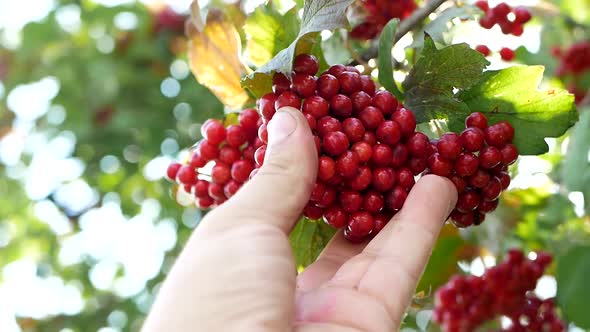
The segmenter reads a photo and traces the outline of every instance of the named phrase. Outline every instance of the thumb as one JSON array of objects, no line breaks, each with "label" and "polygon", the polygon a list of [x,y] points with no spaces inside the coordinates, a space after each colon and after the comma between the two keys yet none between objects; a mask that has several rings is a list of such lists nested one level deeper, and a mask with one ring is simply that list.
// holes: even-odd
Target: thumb
[{"label": "thumb", "polygon": [[312,134],[306,119],[299,110],[289,107],[285,107],[277,111],[268,125],[268,145],[263,165],[253,179],[245,184],[226,204],[222,205],[226,213],[234,216],[226,219],[235,222],[239,218],[241,223],[250,222],[272,224],[279,227],[288,233],[299,217],[308,200],[316,179],[318,164],[317,151]]}]

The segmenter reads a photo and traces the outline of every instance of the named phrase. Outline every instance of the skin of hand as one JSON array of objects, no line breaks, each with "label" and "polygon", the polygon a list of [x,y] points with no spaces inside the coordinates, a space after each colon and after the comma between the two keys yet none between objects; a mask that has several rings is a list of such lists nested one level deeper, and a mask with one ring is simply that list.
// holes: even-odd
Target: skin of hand
[{"label": "skin of hand", "polygon": [[264,163],[257,175],[227,202],[207,214],[188,242],[163,284],[143,328],[143,332],[225,331],[370,332],[397,331],[443,224],[455,204],[457,193],[452,183],[447,179],[431,175],[423,176],[410,192],[403,208],[373,240],[364,244],[353,244],[344,239],[341,231],[337,233],[315,262],[298,275],[289,243],[288,236],[306,204],[316,179],[317,167],[317,152],[310,129],[300,111],[290,108],[282,108],[268,125],[269,143]]}]

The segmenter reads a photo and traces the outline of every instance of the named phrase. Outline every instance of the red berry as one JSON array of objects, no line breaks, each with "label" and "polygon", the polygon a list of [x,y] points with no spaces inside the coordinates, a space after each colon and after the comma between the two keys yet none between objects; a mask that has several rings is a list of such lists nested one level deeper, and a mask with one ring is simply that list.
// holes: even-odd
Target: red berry
[{"label": "red berry", "polygon": [[475,49],[475,50],[479,52],[486,57],[490,55],[491,54],[491,50],[485,45],[477,45]]},{"label": "red berry", "polygon": [[256,110],[252,108],[247,108],[249,109],[244,109],[240,114],[238,120],[239,118],[239,123],[242,128],[250,130],[256,130],[258,127],[258,122],[260,118],[260,117]]},{"label": "red berry", "polygon": [[332,66],[328,69],[328,73],[336,77],[340,76],[339,75],[347,70],[346,66],[339,64],[337,64]]},{"label": "red berry", "polygon": [[290,89],[291,83],[289,79],[282,73],[275,73],[273,76],[273,84],[272,89],[274,93],[279,94],[280,94]]},{"label": "red berry", "polygon": [[394,167],[398,167],[403,166],[406,162],[408,158],[409,153],[406,147],[403,143],[399,143],[395,145],[394,145],[392,149],[392,156],[393,154],[391,165]]},{"label": "red berry", "polygon": [[392,218],[392,215],[384,213],[380,213],[374,216],[374,223],[373,233],[376,234],[380,232]]},{"label": "red berry", "polygon": [[336,189],[332,187],[326,187],[326,189],[323,193],[323,194],[320,198],[316,204],[317,206],[322,208],[326,208],[330,206],[335,202],[337,195]]},{"label": "red berry", "polygon": [[312,190],[309,200],[313,202],[317,202],[321,200],[323,196],[327,189],[327,187],[324,183],[318,182],[316,182]]},{"label": "red berry", "polygon": [[210,197],[209,196],[208,192],[209,182],[205,180],[199,180],[195,183],[194,188],[194,193],[195,197],[200,198]]},{"label": "red berry", "polygon": [[[294,74],[293,77],[293,81],[291,86],[292,90],[296,92],[300,96],[304,98],[310,97],[315,95],[316,87],[316,77],[311,75],[301,74]],[[294,106],[292,107],[299,108]]]},{"label": "red berry", "polygon": [[252,162],[255,162],[255,152],[258,147],[255,148],[254,146],[248,145],[242,151],[243,158]]},{"label": "red berry", "polygon": [[347,150],[349,146],[349,142],[347,136],[343,133],[339,131],[333,131],[326,134],[323,138],[322,145],[325,152],[333,156],[337,156],[343,153]]},{"label": "red berry", "polygon": [[197,152],[201,157],[207,161],[209,161],[214,159],[218,157],[219,151],[218,146],[210,143],[205,139],[201,141],[197,147]]},{"label": "red berry", "polygon": [[489,6],[487,0],[479,0],[475,2],[475,6],[476,6],[482,10],[482,11],[487,12],[489,10]]},{"label": "red berry", "polygon": [[378,142],[374,133],[370,131],[366,131],[363,137],[362,141],[367,143],[373,146]]},{"label": "red berry", "polygon": [[511,7],[506,3],[503,2],[499,4],[496,7],[492,8],[492,12],[496,20],[498,20],[502,18],[505,18],[511,11]]},{"label": "red berry", "polygon": [[524,32],[524,28],[522,24],[519,24],[515,23],[513,24],[512,24],[510,33],[515,36],[521,36]]},{"label": "red berry", "polygon": [[473,212],[463,213],[460,212],[456,210],[455,210],[451,213],[450,217],[452,220],[454,225],[460,228],[465,228],[470,226],[473,225],[474,220],[474,216]]},{"label": "red berry", "polygon": [[328,133],[342,130],[342,126],[340,122],[340,121],[333,117],[329,116],[327,116],[320,118],[317,122],[316,129],[320,137],[325,137]]},{"label": "red berry", "polygon": [[450,175],[453,169],[453,165],[451,161],[438,153],[436,153],[429,157],[428,161],[428,165],[433,174],[441,176],[446,177]]},{"label": "red berry", "polygon": [[347,190],[340,193],[339,198],[340,205],[343,210],[348,213],[353,213],[359,210],[362,206],[363,199],[361,193],[354,191]]},{"label": "red berry", "polygon": [[342,93],[349,95],[353,93],[361,90],[361,86],[360,75],[355,72],[346,71],[337,76],[340,86]]},{"label": "red berry", "polygon": [[258,129],[258,138],[264,143],[268,143],[268,135],[267,124],[262,124]]},{"label": "red berry", "polygon": [[377,192],[373,191],[368,191],[364,196],[363,209],[368,212],[374,214],[380,212],[384,205],[384,199],[382,195]]},{"label": "red berry", "polygon": [[194,153],[191,158],[189,165],[190,167],[195,168],[200,168],[206,165],[207,162],[208,161],[201,157],[199,153]]},{"label": "red berry", "polygon": [[429,145],[429,141],[428,137],[424,134],[420,132],[416,132],[408,138],[406,142],[406,146],[410,154],[411,155],[417,157],[421,157],[426,155]]},{"label": "red berry", "polygon": [[489,16],[484,16],[480,18],[479,21],[480,26],[486,29],[490,29],[494,26],[496,22],[494,21],[493,17]]},{"label": "red berry", "polygon": [[340,84],[337,78],[330,74],[322,74],[318,79],[316,84],[317,90],[318,95],[327,100],[329,100],[333,97],[339,92],[340,88]]},{"label": "red berry", "polygon": [[378,127],[376,131],[376,136],[379,141],[383,143],[388,145],[393,146],[399,142],[401,138],[401,130],[400,126],[397,122],[393,121],[383,121]]},{"label": "red berry", "polygon": [[352,233],[350,229],[347,226],[343,231],[343,235],[345,239],[352,243],[362,243],[365,239],[365,237],[360,237]]},{"label": "red berry", "polygon": [[258,166],[262,166],[264,162],[266,150],[268,146],[264,145],[260,147],[255,151],[255,155],[254,157],[255,161]]},{"label": "red berry", "polygon": [[512,141],[514,137],[515,131],[513,127],[509,122],[505,121],[500,121],[495,125],[501,127],[504,131],[505,138],[507,142],[512,142]]},{"label": "red berry", "polygon": [[487,119],[485,115],[483,113],[479,112],[474,112],[469,115],[465,120],[465,128],[474,127],[478,128],[484,131],[487,127]]},{"label": "red berry", "polygon": [[407,193],[403,187],[399,186],[395,186],[387,195],[385,199],[385,204],[390,210],[395,211],[400,210],[403,206],[407,197]]},{"label": "red berry", "polygon": [[217,145],[224,141],[226,137],[226,129],[220,121],[215,119],[209,119],[203,124],[202,128],[202,136],[206,139],[212,144]]},{"label": "red berry", "polygon": [[484,141],[485,136],[483,131],[476,127],[469,127],[462,132],[460,138],[461,136],[461,142],[463,147],[468,151],[473,152],[478,151],[482,148]]},{"label": "red berry", "polygon": [[247,140],[247,137],[245,132],[241,126],[237,125],[232,125],[227,128],[226,142],[231,146],[235,147],[239,147],[243,145]]},{"label": "red berry", "polygon": [[481,199],[479,194],[474,190],[467,190],[459,195],[457,200],[456,209],[463,213],[467,213],[475,210],[478,206]]},{"label": "red berry", "polygon": [[348,138],[350,142],[357,142],[361,141],[365,133],[365,129],[362,123],[359,119],[355,118],[346,118],[342,123],[342,130]]},{"label": "red berry", "polygon": [[465,189],[467,185],[466,181],[460,176],[456,174],[454,174],[449,177],[449,178],[453,184],[454,184],[456,189],[459,194],[463,192]]},{"label": "red berry", "polygon": [[393,169],[389,168],[378,168],[373,171],[373,176],[372,183],[374,189],[380,192],[384,192],[390,190],[396,182],[396,175]]},{"label": "red berry", "polygon": [[497,198],[496,200],[485,200],[479,203],[478,209],[480,212],[487,213],[494,211],[497,207],[499,202]]},{"label": "red berry", "polygon": [[529,22],[532,17],[531,13],[528,8],[520,6],[514,9],[513,12],[515,16],[514,22],[523,24]]},{"label": "red berry", "polygon": [[199,198],[197,203],[198,207],[202,209],[206,209],[210,207],[214,204],[214,199],[209,196],[205,196],[207,197],[201,197]]},{"label": "red berry", "polygon": [[300,97],[294,92],[292,91],[286,91],[279,95],[275,102],[274,106],[277,111],[283,107],[292,107],[296,109],[300,109],[301,105],[301,101]]},{"label": "red berry", "polygon": [[403,137],[408,137],[415,132],[416,125],[416,121],[415,116],[413,112],[404,108],[402,108],[392,113],[392,119],[400,125],[401,131]]},{"label": "red berry", "polygon": [[354,153],[350,151],[346,151],[337,158],[336,163],[336,170],[339,175],[343,177],[348,178],[356,175],[358,169],[359,163],[358,156]]},{"label": "red berry", "polygon": [[228,198],[230,198],[235,195],[235,194],[239,189],[241,187],[241,183],[238,182],[234,180],[230,180],[224,187],[224,195]]},{"label": "red berry", "polygon": [[276,103],[278,97],[277,95],[273,93],[269,93],[260,98],[257,103],[258,105],[258,110],[265,120],[269,121],[272,118],[276,111],[275,106],[275,101]]},{"label": "red berry", "polygon": [[462,145],[461,141],[460,136],[454,133],[447,133],[443,134],[437,144],[437,150],[440,155],[450,160],[454,160],[458,157],[462,150]]},{"label": "red berry", "polygon": [[305,74],[310,75],[315,75],[318,71],[319,67],[319,63],[316,57],[312,55],[306,54],[299,54],[294,60],[293,67],[293,71],[297,73]]},{"label": "red berry", "polygon": [[356,153],[359,159],[359,162],[363,163],[368,161],[372,158],[373,149],[371,145],[365,142],[357,142],[355,143],[354,143],[351,149],[354,153]]},{"label": "red berry", "polygon": [[463,177],[467,177],[473,175],[478,169],[479,163],[479,159],[474,154],[466,152],[459,155],[455,163],[455,170],[459,176]]},{"label": "red berry", "polygon": [[[177,175],[179,170],[182,166],[180,163],[171,163],[168,167],[166,173],[169,180],[175,181]],[[195,167],[190,167],[193,168]]]},{"label": "red berry", "polygon": [[317,121],[315,117],[309,113],[303,113],[303,114],[306,119],[308,123],[309,128],[313,131],[316,129],[317,125]]},{"label": "red berry", "polygon": [[515,145],[511,144],[507,144],[500,150],[502,158],[502,163],[505,165],[510,165],[514,163],[517,160],[518,156],[518,150]]},{"label": "red berry", "polygon": [[338,94],[330,100],[330,107],[334,116],[341,118],[345,118],[352,115],[353,104],[350,98],[342,94]]},{"label": "red berry", "polygon": [[212,182],[223,185],[224,184],[228,182],[231,178],[231,174],[230,169],[228,165],[220,162],[218,162],[212,169],[211,175],[212,179]]},{"label": "red berry", "polygon": [[326,209],[324,213],[324,221],[329,225],[335,228],[341,228],[347,225],[348,221],[348,215],[338,206],[334,205]]},{"label": "red berry", "polygon": [[231,177],[236,181],[242,183],[246,182],[249,178],[250,173],[251,173],[254,168],[254,166],[250,161],[246,160],[240,160],[236,162],[231,166]]},{"label": "red berry", "polygon": [[502,172],[497,175],[497,176],[501,182],[502,186],[502,189],[505,190],[509,187],[511,180],[509,174],[505,172]]},{"label": "red berry", "polygon": [[385,121],[383,115],[378,108],[372,106],[368,106],[363,110],[359,114],[359,118],[362,122],[365,128],[369,130],[372,130],[377,128],[381,122]]},{"label": "red berry", "polygon": [[486,200],[490,201],[495,200],[499,197],[502,191],[502,185],[500,180],[496,177],[491,177],[490,180],[486,186],[481,189],[481,194],[483,199]]},{"label": "red berry", "polygon": [[502,154],[499,149],[493,146],[487,146],[482,149],[479,154],[479,161],[480,165],[484,168],[490,169],[498,165],[502,160]]},{"label": "red berry", "polygon": [[314,204],[308,204],[305,208],[303,212],[303,215],[309,219],[314,220],[320,219],[323,215],[324,213],[324,209],[319,207]]},{"label": "red berry", "polygon": [[317,119],[319,119],[329,114],[329,109],[330,105],[325,99],[319,96],[312,96],[305,99],[303,103],[302,110],[305,113],[309,113]]},{"label": "red berry", "polygon": [[417,175],[421,173],[426,169],[428,162],[428,158],[425,156],[421,157],[411,157],[408,162],[407,165],[410,170],[415,174],[413,175]]},{"label": "red berry", "polygon": [[362,211],[353,213],[350,217],[348,224],[348,229],[353,236],[358,237],[364,237],[370,234],[373,229],[374,225],[374,220],[372,215],[367,212]]},{"label": "red berry", "polygon": [[414,186],[415,182],[414,176],[411,170],[405,167],[398,170],[397,169],[398,185],[407,190],[409,190]]},{"label": "red berry", "polygon": [[333,177],[336,173],[336,162],[331,158],[327,156],[320,156],[319,159],[318,174],[318,178],[325,181]]},{"label": "red berry", "polygon": [[474,187],[477,188],[482,188],[487,185],[490,179],[490,177],[489,173],[484,170],[480,169],[478,169],[474,174],[469,177],[469,184]]},{"label": "red berry", "polygon": [[352,102],[353,110],[354,114],[358,114],[358,113],[366,108],[366,107],[371,106],[372,100],[371,96],[367,93],[363,91],[353,93],[350,97],[350,98]]},{"label": "red berry", "polygon": [[356,175],[348,181],[348,186],[353,190],[357,191],[361,191],[367,188],[371,183],[373,178],[372,176],[371,169],[367,166],[360,166]]},{"label": "red berry", "polygon": [[499,53],[500,53],[501,58],[506,61],[512,61],[515,57],[515,52],[512,50],[508,48],[505,47],[501,49]]},{"label": "red berry", "polygon": [[226,198],[223,185],[216,183],[210,183],[208,189],[209,196],[215,200],[225,200]]},{"label": "red berry", "polygon": [[386,166],[390,165],[393,157],[393,153],[391,148],[388,146],[384,144],[375,144],[377,145],[373,146],[372,159],[373,163],[378,166]]},{"label": "red berry", "polygon": [[372,97],[375,93],[376,87],[375,83],[370,76],[366,75],[361,75],[360,79],[361,83],[361,91],[363,91]]},{"label": "red berry", "polygon": [[372,105],[380,109],[384,116],[391,115],[397,109],[398,103],[397,99],[388,91],[379,91],[375,93],[373,98]]},{"label": "red berry", "polygon": [[499,148],[503,147],[507,140],[506,133],[502,126],[497,125],[493,125],[489,127],[487,127],[484,131],[485,136],[485,140],[489,146],[493,146]]}]

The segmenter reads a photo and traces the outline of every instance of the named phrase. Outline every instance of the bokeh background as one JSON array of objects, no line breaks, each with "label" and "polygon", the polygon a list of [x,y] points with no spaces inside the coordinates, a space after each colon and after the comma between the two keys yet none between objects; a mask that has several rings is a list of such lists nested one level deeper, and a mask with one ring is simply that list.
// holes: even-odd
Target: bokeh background
[{"label": "bokeh background", "polygon": [[[191,0],[150,1],[114,0],[0,0],[0,331],[105,331],[138,331],[162,280],[189,235],[201,218],[201,212],[193,207],[180,207],[173,198],[171,185],[163,179],[166,167],[173,159],[183,159],[187,148],[200,138],[200,124],[209,117],[220,118],[232,110],[225,108],[208,89],[198,84],[189,70],[183,26]],[[502,206],[485,226],[459,235],[456,230],[446,230],[435,254],[438,264],[423,285],[441,283],[452,273],[461,270],[481,275],[485,266],[494,265],[496,254],[513,245],[531,249],[548,247],[559,253],[569,244],[590,239],[590,229],[582,192],[571,192],[562,186],[559,169],[568,144],[568,137],[547,140],[552,150],[541,157],[523,157],[512,170],[515,178]],[[502,37],[468,22],[458,28],[453,41],[476,45],[483,37],[491,48],[518,47],[518,62],[546,65],[547,84],[566,85],[552,76],[559,62],[548,51],[555,45],[568,45],[580,37],[577,28],[564,19],[551,24],[537,20],[528,27],[522,38]],[[590,16],[590,6],[582,0],[542,3],[526,0],[517,3],[564,12],[567,17],[586,23]],[[265,1],[216,1],[199,1],[202,7],[215,6],[230,8],[243,18]],[[327,43],[326,57],[331,63],[351,56],[336,43]],[[555,295],[555,279],[546,276],[539,291],[547,298]],[[403,61],[404,47],[412,43],[412,39],[402,39],[393,54]],[[509,65],[496,56],[492,56],[492,69]],[[289,8],[297,3],[282,0],[279,8]],[[332,34],[322,35],[328,41]]]}]

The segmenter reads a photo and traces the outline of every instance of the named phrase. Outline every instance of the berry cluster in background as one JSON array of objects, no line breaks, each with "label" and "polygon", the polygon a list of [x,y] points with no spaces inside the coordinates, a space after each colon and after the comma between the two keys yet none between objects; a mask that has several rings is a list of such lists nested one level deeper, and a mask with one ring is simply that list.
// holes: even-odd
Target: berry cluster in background
[{"label": "berry cluster in background", "polygon": [[552,49],[553,56],[559,59],[560,63],[556,71],[556,75],[569,82],[568,86],[568,90],[574,94],[578,103],[582,101],[588,94],[588,87],[582,86],[582,80],[583,76],[590,72],[590,41],[583,41],[572,44],[569,48],[563,50],[557,46]]},{"label": "berry cluster in background", "polygon": [[388,0],[359,0],[364,12],[364,22],[354,27],[350,33],[350,37],[355,39],[368,40],[375,38],[381,31],[384,27],[391,19],[398,18],[402,20],[410,15],[413,11],[417,9],[417,6],[414,0],[398,0],[394,1]]},{"label": "berry cluster in background", "polygon": [[481,277],[473,276],[455,276],[445,285],[438,289],[435,295],[435,306],[433,316],[433,320],[440,325],[445,332],[464,332],[473,331],[483,324],[493,319],[504,316],[510,320],[509,326],[501,330],[506,332],[535,331],[562,332],[566,330],[566,324],[559,319],[552,299],[544,300],[539,299],[532,291],[536,288],[537,281],[543,274],[552,261],[552,257],[544,252],[537,253],[535,259],[528,259],[521,250],[510,250],[504,262],[487,270]]},{"label": "berry cluster in background", "polygon": [[[278,73],[274,75],[272,91],[257,101],[258,110],[246,109],[239,115],[239,124],[226,127],[217,120],[209,120],[202,125],[203,140],[198,143],[189,161],[184,165],[173,163],[168,169],[168,177],[178,182],[183,190],[194,195],[197,207],[208,208],[220,204],[232,196],[263,165],[268,139],[267,125],[278,109],[288,106],[301,110],[311,128],[319,157],[317,180],[303,214],[310,219],[324,219],[326,223],[336,228],[343,228],[346,238],[354,242],[359,242],[378,233],[403,205],[418,176],[430,173],[449,178],[455,185],[459,194],[458,204],[451,215],[454,225],[461,227],[482,224],[487,213],[497,208],[499,195],[511,182],[506,168],[518,158],[518,151],[511,142],[514,136],[514,128],[505,121],[490,125],[483,113],[473,113],[466,120],[466,129],[460,134],[444,133],[439,140],[431,140],[423,133],[416,131],[416,120],[414,114],[403,106],[390,92],[376,89],[375,83],[369,76],[363,75],[354,67],[335,64],[317,77],[319,61],[311,55],[301,54],[294,61],[293,72],[288,75]],[[199,170],[211,162],[210,178]]]},{"label": "berry cluster in background", "polygon": [[[529,9],[521,6],[513,8],[504,2],[500,3],[494,7],[490,7],[487,0],[480,0],[475,2],[475,5],[482,10],[484,14],[479,21],[480,26],[486,29],[491,29],[496,25],[498,25],[503,33],[507,35],[521,36],[524,31],[524,25],[531,20],[532,15]],[[514,59],[515,55],[514,51],[504,46],[499,52],[502,59],[506,61],[510,61]],[[480,45],[475,48],[485,56],[489,56],[491,54],[491,50],[485,45]]]}]

